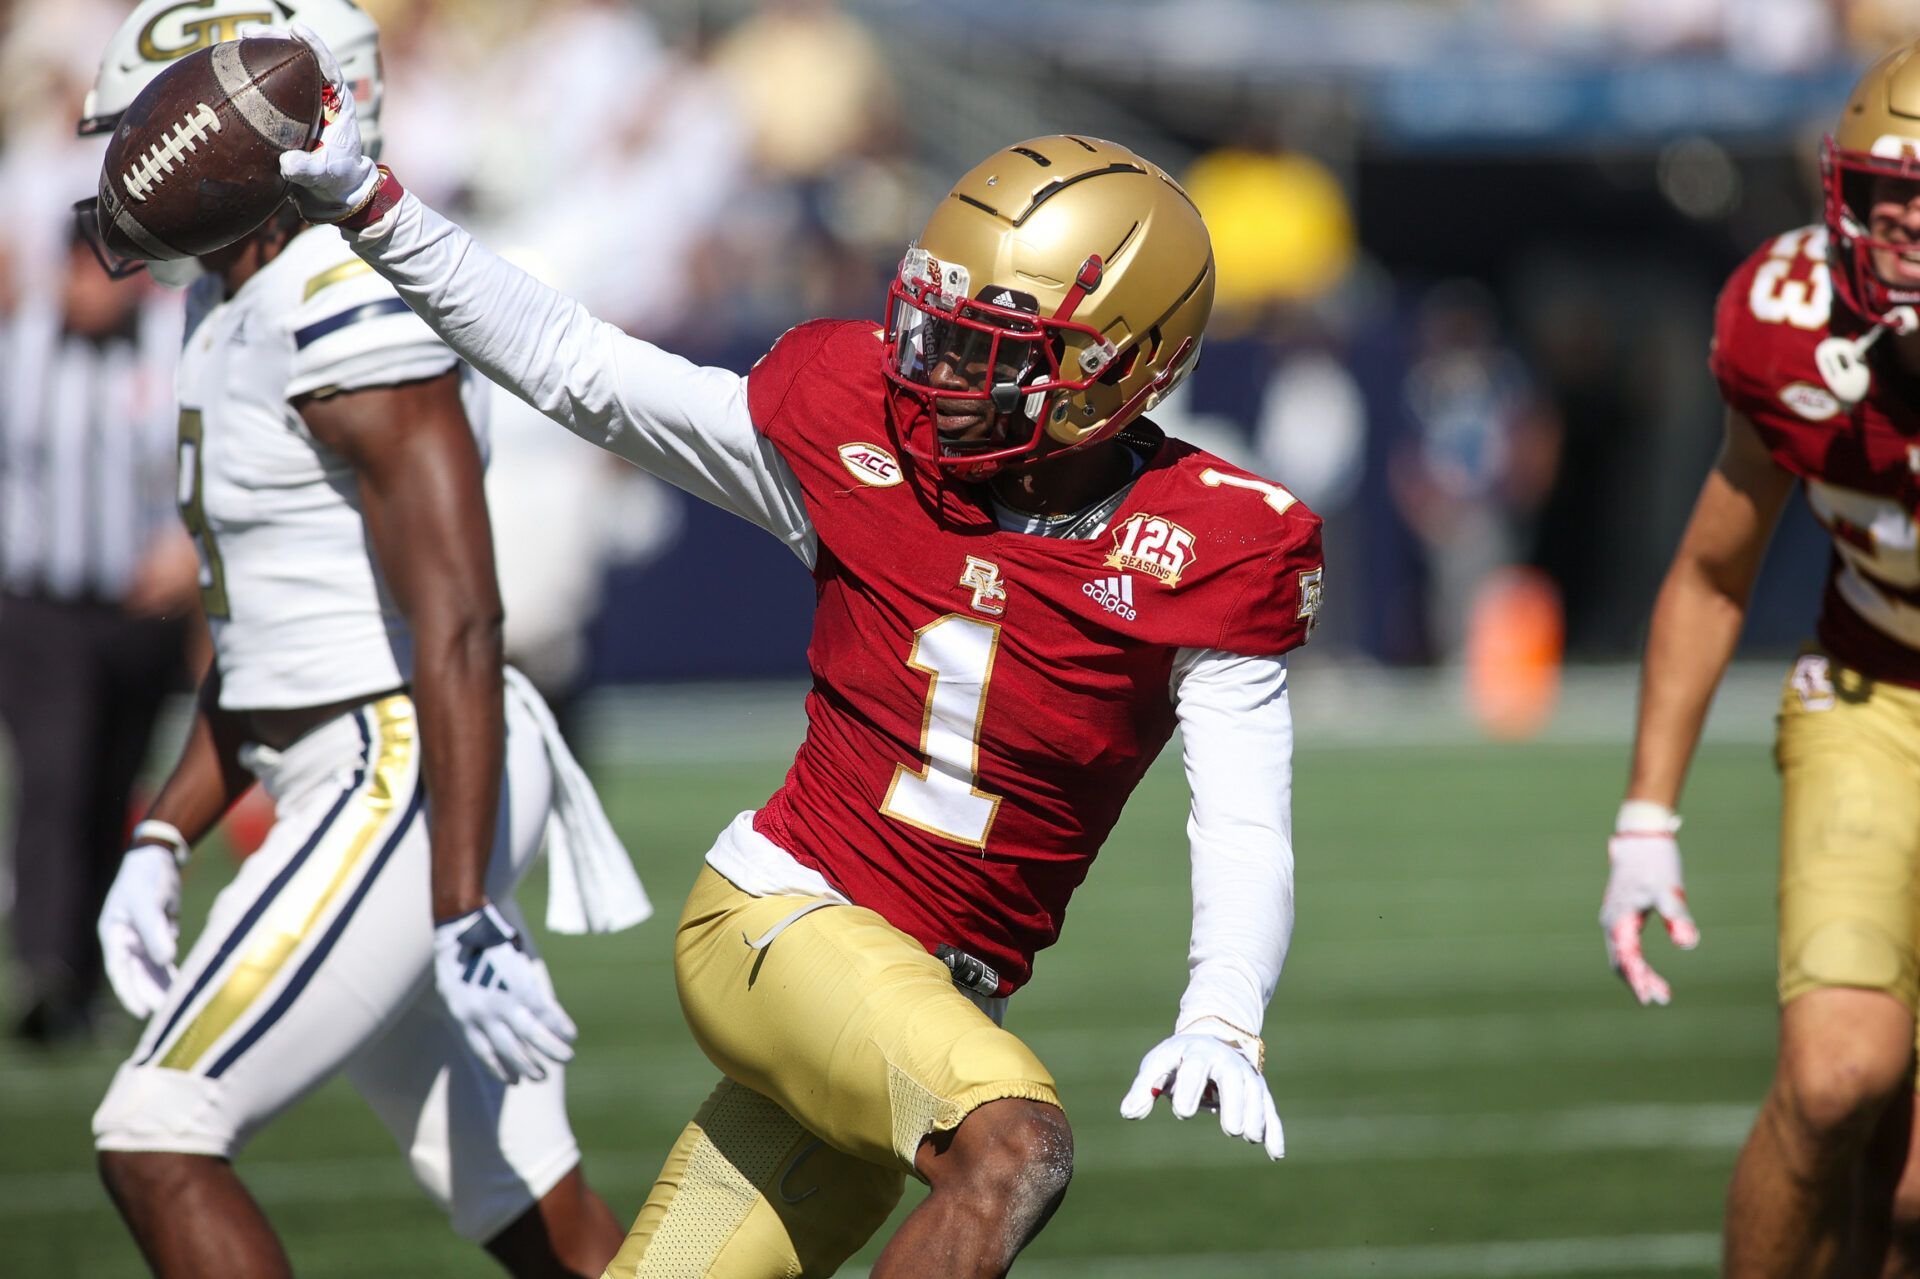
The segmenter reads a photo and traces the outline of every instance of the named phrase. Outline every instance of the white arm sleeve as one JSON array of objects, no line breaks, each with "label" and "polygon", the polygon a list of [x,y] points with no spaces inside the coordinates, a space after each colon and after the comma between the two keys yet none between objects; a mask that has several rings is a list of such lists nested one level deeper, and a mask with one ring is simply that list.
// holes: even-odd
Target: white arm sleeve
[{"label": "white arm sleeve", "polygon": [[745,378],[724,369],[697,366],[595,318],[582,305],[499,258],[410,194],[367,232],[348,236],[354,247],[449,346],[485,374],[573,432],[701,499],[748,519],[783,540],[805,562],[812,565],[816,543],[796,477],[771,444],[755,430],[748,410]]},{"label": "white arm sleeve", "polygon": [[1189,983],[1181,1001],[1176,1028],[1210,1016],[1257,1035],[1286,956],[1294,921],[1294,867],[1290,818],[1292,726],[1283,658],[1246,657],[1215,650],[1184,649],[1176,658],[1171,684],[1183,741],[1183,760],[1192,797],[1188,824],[1192,869],[1193,921],[1189,957]]}]

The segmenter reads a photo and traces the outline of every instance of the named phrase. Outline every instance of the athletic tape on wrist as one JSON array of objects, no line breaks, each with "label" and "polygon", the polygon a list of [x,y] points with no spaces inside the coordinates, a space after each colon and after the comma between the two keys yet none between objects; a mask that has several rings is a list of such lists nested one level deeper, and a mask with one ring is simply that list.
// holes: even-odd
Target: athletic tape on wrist
[{"label": "athletic tape on wrist", "polygon": [[1618,835],[1671,835],[1680,828],[1681,820],[1673,810],[1658,802],[1645,800],[1627,800],[1622,803],[1616,817],[1614,833]]},{"label": "athletic tape on wrist", "polygon": [[171,823],[155,819],[146,819],[137,824],[131,833],[130,846],[135,847],[145,844],[162,844],[170,850],[177,866],[184,867],[190,859],[191,847],[180,830]]}]

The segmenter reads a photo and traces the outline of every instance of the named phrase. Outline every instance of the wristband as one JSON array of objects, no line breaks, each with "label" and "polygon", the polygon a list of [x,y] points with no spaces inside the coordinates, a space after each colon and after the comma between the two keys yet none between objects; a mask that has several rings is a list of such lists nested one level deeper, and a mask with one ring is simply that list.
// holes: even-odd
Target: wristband
[{"label": "wristband", "polygon": [[1681,820],[1668,806],[1652,801],[1630,799],[1622,803],[1617,815],[1614,831],[1615,835],[1671,835],[1680,828]]},{"label": "wristband", "polygon": [[405,193],[404,189],[398,179],[386,165],[381,164],[376,167],[379,176],[368,196],[361,204],[333,223],[346,231],[359,232],[378,221],[398,203]]},{"label": "wristband", "polygon": [[177,867],[186,867],[191,855],[191,846],[177,827],[170,823],[154,819],[146,819],[136,825],[131,833],[130,846],[138,846],[143,843],[164,845],[169,849]]}]

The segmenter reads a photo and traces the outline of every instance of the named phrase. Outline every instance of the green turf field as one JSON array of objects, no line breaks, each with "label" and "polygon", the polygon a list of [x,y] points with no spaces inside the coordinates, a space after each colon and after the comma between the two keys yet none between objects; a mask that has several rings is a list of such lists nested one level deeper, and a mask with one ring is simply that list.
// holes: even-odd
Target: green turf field
[{"label": "green turf field", "polygon": [[[1290,1143],[1279,1166],[1201,1120],[1123,1123],[1115,1110],[1141,1053],[1167,1031],[1183,981],[1187,918],[1183,785],[1171,750],[1140,793],[1009,1019],[1058,1076],[1077,1133],[1078,1169],[1067,1203],[1015,1274],[1190,1279],[1242,1276],[1386,1277],[1709,1275],[1724,1183],[1771,1066],[1775,782],[1761,746],[1707,746],[1689,783],[1685,848],[1704,946],[1676,960],[1661,938],[1649,950],[1677,989],[1673,1008],[1641,1011],[1606,971],[1595,917],[1604,870],[1603,842],[1626,762],[1623,746],[1315,747],[1305,740],[1297,769],[1299,920],[1292,956],[1267,1023],[1268,1073]],[[615,938],[546,940],[562,997],[583,1030],[569,1090],[591,1177],[624,1219],[637,1207],[666,1147],[713,1080],[680,1021],[670,984],[668,923],[658,920]],[[329,1087],[286,1116],[239,1161],[306,1276],[490,1274],[491,1263],[452,1239],[414,1189],[385,1135],[345,1087]],[[88,1114],[135,1029],[122,1021],[98,1050],[46,1056],[0,1047],[0,1274],[51,1278],[140,1274],[138,1259],[92,1176]],[[601,790],[669,921],[712,834],[735,812],[764,799],[783,769],[768,762],[659,766],[602,773]],[[190,930],[222,873],[211,864],[191,881]]]}]

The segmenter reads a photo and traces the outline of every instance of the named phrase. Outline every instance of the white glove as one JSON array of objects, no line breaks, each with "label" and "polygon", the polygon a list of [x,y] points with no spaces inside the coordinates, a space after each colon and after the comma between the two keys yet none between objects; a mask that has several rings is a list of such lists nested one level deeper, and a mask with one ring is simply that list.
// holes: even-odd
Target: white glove
[{"label": "white glove", "polygon": [[1223,1132],[1263,1147],[1271,1160],[1282,1159],[1286,1149],[1281,1122],[1260,1067],[1258,1039],[1251,1042],[1194,1029],[1212,1023],[1210,1017],[1159,1043],[1145,1055],[1134,1082],[1120,1104],[1121,1116],[1135,1121],[1151,1113],[1155,1097],[1168,1092],[1174,1116],[1182,1120],[1193,1117],[1200,1108],[1217,1109]]},{"label": "white glove", "polygon": [[[296,21],[286,31],[310,46],[315,54],[325,81],[322,134],[312,150],[282,152],[279,159],[281,174],[293,184],[291,195],[303,215],[309,222],[330,223],[345,219],[368,204],[380,180],[379,170],[365,153],[357,122],[354,100],[332,51],[312,29]],[[264,28],[243,28],[241,35],[279,32]]]},{"label": "white glove", "polygon": [[564,1012],[539,966],[528,954],[520,936],[490,903],[461,917],[434,926],[434,978],[439,995],[463,1031],[472,1052],[495,1077],[511,1085],[522,1078],[545,1079],[547,1071],[541,1057],[562,1063],[570,1060],[577,1028]]},{"label": "white glove", "polygon": [[1687,951],[1699,945],[1700,933],[1686,906],[1680,854],[1675,836],[1680,820],[1661,805],[1632,800],[1623,806],[1608,848],[1611,867],[1599,915],[1609,963],[1641,1004],[1667,1005],[1672,1000],[1669,984],[1655,972],[1643,955],[1641,935],[1649,911],[1660,914],[1673,945]]},{"label": "white glove", "polygon": [[146,843],[128,850],[105,899],[97,927],[107,977],[119,1002],[135,1017],[146,1019],[163,1004],[168,990],[177,975],[178,921],[181,884],[180,872],[171,848]]}]

